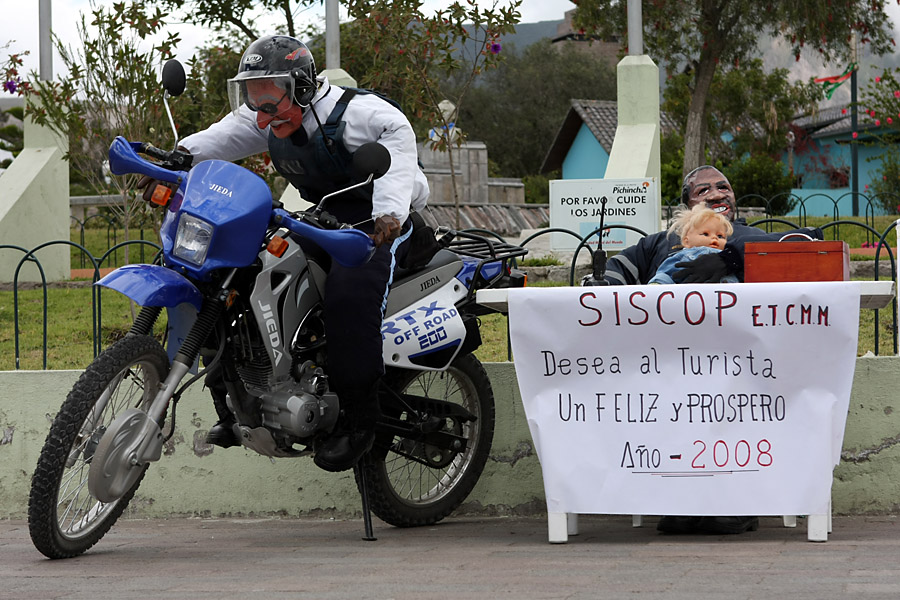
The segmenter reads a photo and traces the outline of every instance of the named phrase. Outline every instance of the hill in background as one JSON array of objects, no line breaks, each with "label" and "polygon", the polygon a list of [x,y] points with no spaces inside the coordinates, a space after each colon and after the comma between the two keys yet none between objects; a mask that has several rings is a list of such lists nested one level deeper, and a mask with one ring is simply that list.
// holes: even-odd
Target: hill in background
[{"label": "hill in background", "polygon": [[557,35],[557,29],[559,25],[563,23],[563,19],[554,21],[543,21],[535,23],[521,23],[516,26],[516,33],[504,36],[501,41],[504,48],[520,52],[532,44],[539,41],[544,38],[555,38]]}]

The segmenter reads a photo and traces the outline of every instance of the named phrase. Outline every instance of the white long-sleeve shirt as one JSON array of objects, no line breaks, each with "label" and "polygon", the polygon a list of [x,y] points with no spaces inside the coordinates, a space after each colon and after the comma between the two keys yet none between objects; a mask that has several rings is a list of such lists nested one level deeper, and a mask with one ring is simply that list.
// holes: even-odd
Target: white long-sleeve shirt
[{"label": "white long-sleeve shirt", "polygon": [[[391,156],[391,167],[385,175],[373,182],[373,219],[386,214],[393,216],[403,223],[409,215],[410,209],[420,210],[425,207],[429,193],[428,183],[418,163],[415,135],[409,121],[401,111],[372,94],[357,94],[349,103],[341,119],[346,123],[343,135],[343,142],[347,150],[352,153],[365,143],[376,141],[385,146]],[[194,155],[194,163],[210,159],[233,161],[266,151],[268,147],[269,128],[261,129],[257,126],[256,113],[242,105],[237,114],[230,113],[205,130],[184,138],[180,144]],[[326,78],[320,77],[320,86],[312,104],[320,120],[324,123],[343,93],[343,88],[330,85]],[[303,113],[302,126],[311,140],[318,127],[312,111],[308,107]]]}]

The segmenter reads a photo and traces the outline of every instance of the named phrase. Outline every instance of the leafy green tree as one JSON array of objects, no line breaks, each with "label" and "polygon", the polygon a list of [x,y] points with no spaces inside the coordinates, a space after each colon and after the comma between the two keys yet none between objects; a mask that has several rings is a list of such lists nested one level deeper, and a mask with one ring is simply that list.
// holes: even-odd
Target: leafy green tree
[{"label": "leafy green tree", "polygon": [[900,69],[887,69],[867,82],[861,90],[860,106],[867,114],[869,119],[879,128],[869,133],[872,137],[864,142],[878,145],[886,150],[880,157],[868,159],[879,163],[870,186],[867,191],[874,204],[891,214],[900,213],[900,152],[896,149],[900,143]]},{"label": "leafy green tree", "polygon": [[[127,240],[131,223],[143,207],[143,201],[135,190],[136,176],[117,177],[109,175],[105,168],[110,141],[119,134],[130,140],[152,140],[159,146],[173,143],[164,109],[160,101],[162,92],[158,74],[162,61],[171,56],[173,47],[179,40],[176,34],[164,34],[164,14],[141,1],[129,3],[114,3],[109,9],[92,4],[89,18],[83,13],[78,27],[80,44],[73,49],[56,39],[56,46],[67,74],[55,81],[33,82],[26,98],[27,110],[36,123],[49,127],[52,131],[69,142],[69,151],[66,156],[73,170],[84,176],[96,194],[115,190],[122,200],[113,210],[121,220]],[[163,39],[146,50],[146,39],[163,33]]]},{"label": "leafy green tree", "polygon": [[[780,154],[786,146],[790,119],[801,109],[813,103],[821,94],[820,88],[810,83],[789,83],[786,69],[776,69],[768,73],[764,71],[761,59],[752,59],[741,65],[717,70],[710,88],[706,111],[706,127],[709,140],[703,162],[729,161],[747,154]],[[692,95],[690,74],[682,73],[669,78],[663,97],[662,110],[678,124],[680,130],[684,131],[687,125]]]},{"label": "leafy green tree", "polygon": [[454,167],[453,147],[463,142],[464,138],[454,126],[454,114],[443,111],[440,105],[443,100],[450,100],[459,111],[464,105],[473,83],[483,72],[498,65],[502,59],[502,36],[513,31],[520,17],[518,10],[521,0],[510,0],[509,4],[501,7],[496,3],[488,8],[482,8],[473,0],[457,1],[429,16],[422,14],[422,0],[350,0],[344,4],[355,23],[352,36],[342,36],[342,45],[348,38],[353,44],[342,48],[342,66],[351,71],[362,85],[383,91],[400,101],[407,113],[422,122],[434,125],[432,138],[435,148],[448,151],[459,226],[459,197]]},{"label": "leafy green tree", "polygon": [[867,193],[873,204],[890,214],[900,214],[900,152],[896,151],[896,144],[888,148],[885,153],[878,158],[879,165],[876,171]]},{"label": "leafy green tree", "polygon": [[[661,198],[663,207],[675,208],[681,203],[681,188],[683,180],[682,170],[684,149],[683,136],[678,130],[661,136],[660,154],[661,158]],[[667,214],[667,218],[672,215]]]},{"label": "leafy green tree", "polygon": [[297,37],[310,30],[296,23],[295,17],[301,10],[320,4],[322,0],[156,0],[156,3],[164,7],[168,11],[178,10],[182,13],[186,21],[221,32],[233,33],[238,32],[244,38],[243,45],[271,32],[259,30],[256,20],[261,14],[277,14],[282,25],[278,32]]},{"label": "leafy green tree", "polygon": [[734,189],[739,209],[752,206],[766,208],[769,215],[783,215],[790,211],[796,203],[796,199],[791,196],[792,178],[786,171],[784,164],[777,158],[764,154],[758,154],[741,158],[724,167],[723,171]]},{"label": "leafy green tree", "polygon": [[877,125],[884,128],[900,132],[900,68],[886,69],[879,75],[867,81],[860,91],[860,106]]},{"label": "leafy green tree", "polygon": [[543,174],[536,174],[526,175],[522,177],[522,182],[524,186],[524,190],[525,202],[529,204],[549,204],[549,184],[550,180],[559,178],[558,172],[554,172],[547,175]]},{"label": "leafy green tree", "polygon": [[[6,150],[12,152],[15,157],[22,149],[24,141],[24,132],[19,126],[12,124],[0,126],[0,149]],[[0,123],[5,122],[5,117],[0,115]],[[9,113],[4,111],[4,115]]]},{"label": "leafy green tree", "polygon": [[[857,32],[862,43],[870,46],[873,52],[879,55],[893,51],[892,25],[885,11],[886,0],[809,0],[760,4],[743,0],[655,0],[643,3],[643,38],[647,53],[658,62],[664,60],[671,74],[689,64],[691,72],[691,93],[684,134],[685,145],[683,173],[703,164],[707,145],[708,104],[715,74],[721,65],[741,65],[756,53],[758,37],[766,35],[786,38],[792,45],[794,55],[799,57],[803,48],[809,47],[827,61],[841,60],[848,61],[851,53],[850,31]],[[579,0],[575,15],[576,25],[607,39],[616,38],[627,44],[626,0]]]},{"label": "leafy green tree", "polygon": [[[0,64],[0,78],[3,82],[2,87],[3,92],[20,96],[24,95],[28,90],[30,85],[27,80],[23,80],[20,72],[23,62],[23,56],[28,55],[28,51],[18,54],[9,54],[4,64]],[[8,124],[8,115],[23,121],[23,109],[19,107],[14,107],[0,113],[0,149],[10,151],[15,157],[23,149],[24,141],[24,131],[19,127],[13,124]],[[6,159],[0,163],[0,168],[7,168],[11,163],[13,159]],[[12,43],[11,41],[0,47],[0,51],[6,51]]]},{"label": "leafy green tree", "polygon": [[542,162],[571,106],[571,98],[614,100],[616,95],[615,73],[606,63],[567,45],[560,49],[550,46],[548,39],[531,45],[519,54],[510,53],[504,63],[486,75],[478,86],[471,89],[467,103],[460,112],[459,124],[470,138],[485,142],[492,159],[497,164],[500,177],[522,177],[539,173]]},{"label": "leafy green tree", "polygon": [[227,92],[227,80],[236,74],[243,49],[233,42],[224,39],[212,45],[197,49],[197,53],[187,62],[188,74],[184,95],[171,103],[179,129],[179,136],[183,137],[204,129],[214,122],[225,116],[230,109],[230,105]]}]

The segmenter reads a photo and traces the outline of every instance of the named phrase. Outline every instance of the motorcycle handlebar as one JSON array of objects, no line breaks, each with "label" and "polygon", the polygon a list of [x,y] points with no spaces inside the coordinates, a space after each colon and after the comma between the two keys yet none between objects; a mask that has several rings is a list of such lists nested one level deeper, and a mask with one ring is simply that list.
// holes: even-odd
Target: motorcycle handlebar
[{"label": "motorcycle handlebar", "polygon": [[140,152],[159,160],[165,161],[169,159],[170,153],[167,151],[162,150],[148,143],[142,143],[141,145]]},{"label": "motorcycle handlebar", "polygon": [[142,142],[139,151],[157,160],[162,161],[162,166],[171,170],[188,170],[191,165],[193,157],[190,153],[181,150],[167,151],[160,149],[146,142]]}]

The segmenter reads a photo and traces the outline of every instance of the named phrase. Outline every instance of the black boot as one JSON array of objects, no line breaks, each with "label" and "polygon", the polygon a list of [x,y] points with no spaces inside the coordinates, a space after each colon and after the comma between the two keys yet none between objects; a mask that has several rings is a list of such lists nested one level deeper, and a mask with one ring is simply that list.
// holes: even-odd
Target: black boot
[{"label": "black boot", "polygon": [[226,448],[228,448],[241,445],[239,439],[234,430],[235,422],[232,417],[218,421],[208,432],[206,438],[206,443]]},{"label": "black boot", "polygon": [[364,455],[372,448],[375,438],[374,423],[370,422],[365,424],[359,424],[355,427],[338,430],[317,449],[314,458],[314,463],[325,471],[338,472],[353,468]]},{"label": "black boot", "polygon": [[755,516],[719,516],[715,517],[704,517],[700,527],[702,533],[714,535],[731,534],[739,534],[748,531],[756,531],[759,526],[759,518]]},{"label": "black boot", "polygon": [[664,516],[658,521],[657,530],[666,534],[692,534],[700,532],[700,526],[704,517],[694,516]]}]

